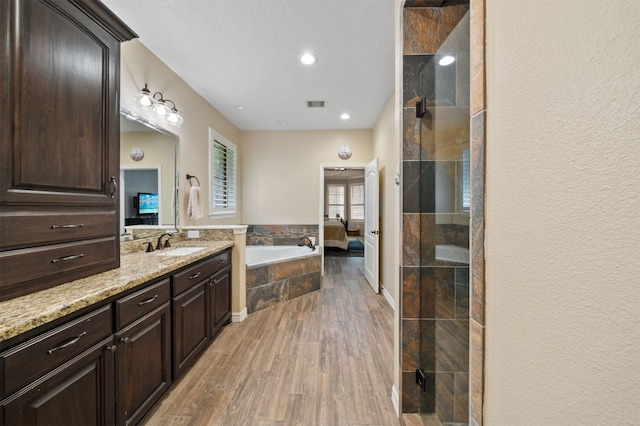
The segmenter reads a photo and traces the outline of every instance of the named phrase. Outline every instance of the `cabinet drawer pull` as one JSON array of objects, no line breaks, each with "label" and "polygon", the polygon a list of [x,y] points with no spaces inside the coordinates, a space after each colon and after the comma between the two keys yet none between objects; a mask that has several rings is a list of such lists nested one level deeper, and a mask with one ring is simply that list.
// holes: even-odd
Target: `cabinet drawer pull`
[{"label": "cabinet drawer pull", "polygon": [[53,225],[52,224],[51,229],[62,229],[77,228],[81,228],[85,225],[81,224],[66,224],[64,225]]},{"label": "cabinet drawer pull", "polygon": [[138,303],[138,306],[141,306],[152,302],[159,297],[157,296],[159,295],[154,295],[154,296],[142,301]]},{"label": "cabinet drawer pull", "polygon": [[77,255],[72,255],[54,259],[50,262],[55,263],[66,261],[77,259],[84,257],[84,254],[81,254]]},{"label": "cabinet drawer pull", "polygon": [[55,351],[63,349],[76,343],[83,337],[87,335],[87,332],[84,332],[79,335],[66,342],[47,351],[47,354],[50,355]]},{"label": "cabinet drawer pull", "polygon": [[219,261],[218,259],[218,264],[222,264],[226,262],[226,260],[224,259],[220,259]]},{"label": "cabinet drawer pull", "polygon": [[215,279],[214,279],[213,283],[214,285],[217,284],[222,281],[226,278],[226,276],[222,276],[222,277]]},{"label": "cabinet drawer pull", "polygon": [[199,272],[193,275],[189,276],[189,280],[195,279],[199,277],[200,277],[201,273],[202,272]]}]

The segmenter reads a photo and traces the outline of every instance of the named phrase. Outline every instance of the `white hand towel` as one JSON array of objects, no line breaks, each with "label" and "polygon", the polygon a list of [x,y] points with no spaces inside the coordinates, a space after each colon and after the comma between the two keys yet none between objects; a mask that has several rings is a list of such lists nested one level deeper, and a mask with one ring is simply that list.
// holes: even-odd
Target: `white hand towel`
[{"label": "white hand towel", "polygon": [[190,218],[197,219],[203,217],[201,202],[200,195],[200,187],[196,186],[192,186],[190,189],[187,213]]}]

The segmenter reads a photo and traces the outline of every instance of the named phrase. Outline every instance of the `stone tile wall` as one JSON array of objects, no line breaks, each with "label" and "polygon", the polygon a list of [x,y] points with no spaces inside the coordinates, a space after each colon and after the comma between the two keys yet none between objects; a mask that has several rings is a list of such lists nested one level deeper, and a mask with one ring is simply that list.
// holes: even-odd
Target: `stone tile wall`
[{"label": "stone tile wall", "polygon": [[470,325],[471,331],[470,346],[470,413],[469,424],[473,426],[481,426],[483,422],[485,314],[485,263],[484,242],[485,226],[484,213],[485,181],[486,119],[485,86],[485,0],[471,0],[471,136],[472,140],[471,153],[471,269],[471,316]]},{"label": "stone tile wall", "polygon": [[247,310],[249,314],[266,308],[282,301],[288,300],[320,289],[321,281],[321,257],[320,254],[256,267],[246,270],[246,296]]},{"label": "stone tile wall", "polygon": [[297,245],[302,237],[315,237],[318,241],[319,231],[319,225],[296,225],[280,224],[278,225],[249,225],[247,231],[247,245]]},{"label": "stone tile wall", "polygon": [[[467,423],[469,418],[469,294],[470,272],[469,265],[435,260],[435,246],[443,244],[469,247],[469,213],[463,210],[455,197],[442,196],[447,186],[459,186],[462,152],[470,149],[469,64],[469,30],[455,25],[468,13],[468,6],[422,7],[423,0],[412,4],[420,7],[404,10],[403,69],[403,139],[402,160],[403,174],[402,217],[402,307],[401,330],[402,412],[436,413],[443,423]],[[415,116],[416,101],[425,95],[425,79],[420,83],[421,71],[432,65],[434,57],[443,51],[456,54],[455,74],[448,77],[453,83],[453,90],[443,102],[436,95],[427,100],[427,113],[421,119]],[[422,368],[426,374],[426,392],[422,392],[415,382],[415,368]],[[435,84],[441,78],[436,73]],[[455,36],[447,38],[454,30]]]}]

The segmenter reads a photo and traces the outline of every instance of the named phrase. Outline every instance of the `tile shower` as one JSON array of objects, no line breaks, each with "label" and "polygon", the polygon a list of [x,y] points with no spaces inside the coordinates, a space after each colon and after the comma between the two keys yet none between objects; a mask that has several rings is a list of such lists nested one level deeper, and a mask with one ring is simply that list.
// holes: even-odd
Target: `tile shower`
[{"label": "tile shower", "polygon": [[[469,5],[465,4],[441,7],[423,7],[425,2],[408,2],[404,9],[403,66],[403,144],[402,159],[403,181],[402,208],[402,306],[401,323],[402,413],[435,413],[443,424],[465,424],[469,421],[469,277],[470,141],[470,54]],[[416,384],[416,369],[423,369],[425,378],[424,391]],[[415,118],[421,102],[426,107],[423,116]],[[453,58],[453,63],[440,62],[446,56]]]}]

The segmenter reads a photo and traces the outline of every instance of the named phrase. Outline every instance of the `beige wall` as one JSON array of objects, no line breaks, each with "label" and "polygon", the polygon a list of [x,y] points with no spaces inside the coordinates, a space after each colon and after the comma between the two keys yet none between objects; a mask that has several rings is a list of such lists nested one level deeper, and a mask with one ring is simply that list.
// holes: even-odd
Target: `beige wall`
[{"label": "beige wall", "polygon": [[[160,225],[174,225],[174,216],[172,207],[173,195],[172,188],[174,180],[175,170],[173,158],[175,149],[174,148],[175,143],[173,138],[158,132],[122,132],[121,136],[120,147],[121,145],[120,160],[120,165],[133,168],[142,168],[154,166],[160,167],[161,179],[159,191],[160,195],[160,208],[161,220]],[[133,147],[138,147],[142,149],[145,155],[141,161],[135,161],[131,159],[130,152]],[[124,212],[124,206],[121,206],[121,212]]]},{"label": "beige wall", "polygon": [[[317,130],[315,131],[242,131],[241,150],[244,192],[243,201],[244,210],[243,217],[245,224],[317,224],[319,217],[319,165],[332,163],[347,167],[351,164],[368,163],[373,159],[371,130]],[[337,155],[338,149],[344,145],[349,145],[354,153],[349,160],[341,160]]]},{"label": "beige wall", "polygon": [[638,276],[640,253],[639,209],[640,205],[640,83],[638,67],[640,60],[640,3],[632,1],[602,2],[585,1],[555,2],[486,0],[487,56],[486,341],[485,425],[527,424],[606,425],[637,424],[640,414],[640,288]]},{"label": "beige wall", "polygon": [[[242,190],[241,157],[238,161],[239,169],[239,213],[236,218],[211,220],[206,216],[197,220],[188,219],[186,212],[189,184],[185,177],[187,173],[197,176],[201,183],[204,199],[203,206],[208,212],[208,129],[211,127],[240,148],[240,131],[208,103],[138,40],[133,40],[122,44],[121,87],[120,106],[133,112],[179,136],[179,179],[180,225],[209,225],[238,224],[242,223]],[[152,94],[157,91],[162,92],[165,99],[170,99],[175,102],[177,108],[184,119],[183,125],[179,128],[158,121],[148,111],[137,108],[134,99],[146,82]]]},{"label": "beige wall", "polygon": [[397,305],[398,296],[399,238],[399,187],[395,182],[395,178],[399,171],[399,139],[396,132],[400,113],[396,113],[395,91],[388,100],[382,113],[373,129],[373,145],[374,157],[379,157],[380,179],[379,185],[380,193],[379,213],[380,219],[380,281],[388,294]]}]

